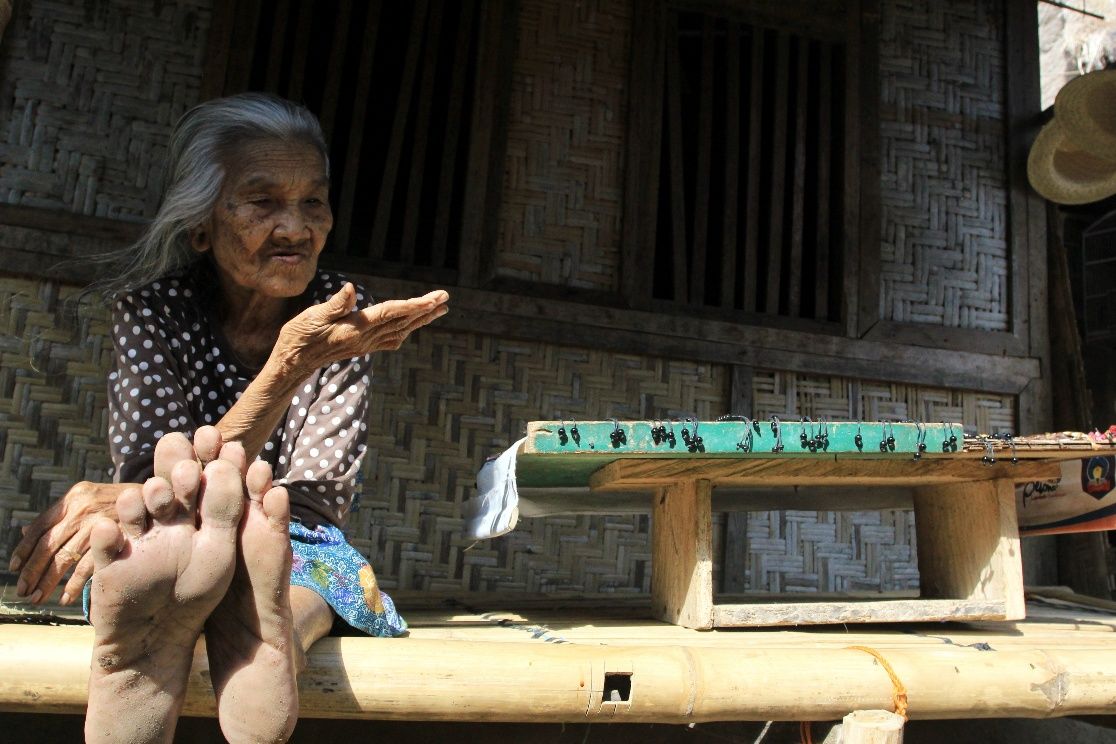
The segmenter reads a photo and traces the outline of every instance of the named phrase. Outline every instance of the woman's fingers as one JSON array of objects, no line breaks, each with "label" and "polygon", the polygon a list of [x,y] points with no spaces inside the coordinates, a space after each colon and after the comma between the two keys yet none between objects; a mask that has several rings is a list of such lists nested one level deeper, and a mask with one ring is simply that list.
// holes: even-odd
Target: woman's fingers
[{"label": "woman's fingers", "polygon": [[30,594],[30,601],[35,604],[46,600],[51,594],[69,569],[80,562],[88,549],[89,529],[87,527],[81,529],[61,548],[53,554],[33,591]]},{"label": "woman's fingers", "polygon": [[23,563],[17,583],[17,595],[26,596],[33,593],[35,589],[40,583],[45,570],[55,557],[58,551],[78,531],[78,521],[73,519],[64,519],[46,530],[35,543],[30,554]]},{"label": "woman's fingers", "polygon": [[61,517],[60,513],[64,507],[64,503],[60,501],[53,504],[28,525],[23,527],[21,540],[13,551],[9,567],[9,571],[19,571],[33,551],[45,531],[53,526]]},{"label": "woman's fingers", "polygon": [[64,605],[70,604],[80,597],[85,584],[92,575],[94,568],[93,552],[87,551],[75,568],[73,573],[65,585],[59,602]]}]

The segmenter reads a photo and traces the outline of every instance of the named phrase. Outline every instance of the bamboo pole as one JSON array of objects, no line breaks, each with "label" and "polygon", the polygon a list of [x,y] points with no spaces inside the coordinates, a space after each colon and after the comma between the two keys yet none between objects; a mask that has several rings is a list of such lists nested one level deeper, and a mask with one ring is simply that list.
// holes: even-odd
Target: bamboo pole
[{"label": "bamboo pole", "polygon": [[[323,639],[310,650],[307,670],[299,680],[302,717],[443,721],[544,722],[609,721],[683,723],[729,720],[835,720],[852,710],[891,708],[894,690],[890,677],[871,654],[851,648],[797,648],[665,646],[614,646],[532,641],[517,643],[344,637]],[[1116,648],[1062,650],[1053,642],[1042,646],[986,651],[943,644],[929,648],[878,648],[906,688],[911,718],[1045,717],[1110,713],[1116,694]],[[80,713],[85,709],[92,631],[89,627],[0,626],[0,711]],[[198,645],[183,714],[212,717],[214,707],[203,643]],[[630,692],[618,702],[602,700],[607,678],[626,677]]]},{"label": "bamboo pole", "polygon": [[902,744],[904,720],[901,716],[886,710],[858,710],[843,718],[840,744]]}]

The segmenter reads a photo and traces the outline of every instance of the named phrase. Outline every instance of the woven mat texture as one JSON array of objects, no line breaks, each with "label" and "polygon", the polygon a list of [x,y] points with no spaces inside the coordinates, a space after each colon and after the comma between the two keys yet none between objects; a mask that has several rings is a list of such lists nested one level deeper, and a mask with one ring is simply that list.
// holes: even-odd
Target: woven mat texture
[{"label": "woven mat texture", "polygon": [[943,0],[939,2],[883,2],[880,8],[881,259],[880,314],[883,319],[995,331],[1010,330],[1007,188],[1005,180],[1003,31],[1000,1]]}]

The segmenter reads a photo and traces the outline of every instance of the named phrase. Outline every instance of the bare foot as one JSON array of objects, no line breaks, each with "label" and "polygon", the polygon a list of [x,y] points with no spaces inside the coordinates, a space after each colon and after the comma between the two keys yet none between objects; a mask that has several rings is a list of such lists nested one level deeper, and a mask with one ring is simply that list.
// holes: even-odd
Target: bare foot
[{"label": "bare foot", "polygon": [[[230,588],[205,625],[206,643],[222,732],[230,742],[284,742],[290,737],[298,717],[298,697],[296,679],[296,648],[290,598],[291,551],[288,524],[290,519],[287,492],[283,487],[272,487],[271,470],[265,463],[256,462],[247,471],[246,480],[249,502],[241,525],[235,574]],[[222,457],[234,446],[235,442],[222,448]]]},{"label": "bare foot", "polygon": [[203,475],[189,440],[177,433],[162,438],[155,448],[156,472],[171,472],[170,482],[157,477],[121,494],[116,505],[120,524],[103,517],[93,526],[90,541],[95,564],[90,611],[95,637],[85,732],[88,742],[171,742],[184,696],[195,644],[205,621],[226,592],[234,572],[237,529],[243,507],[241,474],[233,463],[219,460],[208,464]]}]

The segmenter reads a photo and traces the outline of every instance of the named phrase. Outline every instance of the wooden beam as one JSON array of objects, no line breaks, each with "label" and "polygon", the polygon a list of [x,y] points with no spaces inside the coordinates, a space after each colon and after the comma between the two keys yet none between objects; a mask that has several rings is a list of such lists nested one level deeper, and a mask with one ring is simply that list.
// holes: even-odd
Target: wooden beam
[{"label": "wooden beam", "polygon": [[741,24],[729,20],[726,33],[726,52],[725,89],[727,93],[725,106],[724,171],[723,235],[721,257],[721,285],[719,303],[722,308],[732,309],[737,306],[738,255],[741,251],[738,228],[741,208],[740,199],[740,126],[741,56],[740,49]]},{"label": "wooden beam", "polygon": [[619,284],[622,295],[629,306],[644,309],[651,306],[653,273],[646,270],[649,247],[655,245],[658,216],[658,195],[661,161],[665,62],[663,21],[664,3],[659,0],[644,3],[643,11],[633,14],[630,51],[628,112],[625,178]]},{"label": "wooden beam", "polygon": [[468,67],[477,4],[475,0],[461,4],[450,87],[450,95],[447,107],[437,201],[432,234],[431,265],[440,268],[445,266],[458,155],[458,149],[465,123],[462,119],[465,96],[466,74]]},{"label": "wooden beam", "polygon": [[[322,258],[322,266],[343,269],[381,298],[418,296],[430,290],[431,283],[451,287],[454,310],[437,324],[438,329],[581,347],[604,345],[621,353],[649,354],[658,356],[814,374],[822,369],[834,376],[1010,394],[1018,394],[1039,372],[1036,360],[972,352],[944,353],[915,346],[879,343],[823,334],[587,304],[520,291],[514,294],[452,286],[452,278],[431,272],[423,281],[386,275],[387,266],[378,276],[354,270],[352,259],[332,259],[327,255]],[[104,268],[80,262],[94,244],[98,253],[122,248],[141,233],[143,224],[76,215],[49,209],[2,205],[0,209],[0,259],[10,272],[84,285],[98,279]],[[581,319],[578,324],[567,323],[569,316]],[[346,192],[352,179],[345,177]]]},{"label": "wooden beam", "polygon": [[714,58],[716,50],[713,16],[705,16],[702,29],[700,95],[698,121],[697,161],[695,165],[695,195],[693,207],[694,223],[694,236],[690,254],[691,258],[689,292],[689,303],[695,305],[706,305],[706,266],[708,247],[709,224],[711,216],[710,196],[712,177],[712,142],[714,83]]},{"label": "wooden beam", "polygon": [[426,36],[428,0],[416,0],[411,9],[412,15],[410,37],[402,64],[401,82],[395,102],[391,133],[388,142],[384,167],[373,220],[371,243],[366,254],[373,258],[382,258],[385,252],[388,231],[392,222],[394,197],[397,189],[400,163],[403,155],[403,144],[410,127],[410,114],[420,57]]},{"label": "wooden beam", "polygon": [[765,216],[769,226],[767,244],[760,248],[766,254],[765,312],[772,315],[781,314],[781,289],[785,286],[782,277],[785,198],[785,188],[787,176],[786,161],[786,124],[788,113],[788,93],[787,88],[790,38],[787,32],[779,31],[776,38],[774,100],[768,104],[773,107],[773,134],[770,179],[767,185],[770,198],[769,214]]},{"label": "wooden beam", "polygon": [[[786,315],[797,317],[801,316],[802,288],[803,236],[805,219],[807,116],[810,92],[808,81],[809,44],[807,39],[799,38],[796,42],[796,75],[794,113],[794,130],[791,210],[791,232],[789,248]],[[816,203],[811,203],[810,210],[816,210]]]},{"label": "wooden beam", "polygon": [[670,203],[672,300],[688,305],[688,240],[684,158],[684,140],[682,128],[681,79],[681,64],[678,47],[678,36],[677,13],[667,13],[666,41],[666,93],[669,179],[670,187]]},{"label": "wooden beam", "polygon": [[880,235],[879,92],[880,88],[879,29],[880,23],[879,0],[853,0],[849,6],[845,72],[845,144],[846,150],[844,191],[845,209],[843,243],[845,296],[842,313],[848,336],[861,337],[879,320],[880,276]]},{"label": "wooden beam", "polygon": [[1004,620],[1007,616],[1007,606],[1004,600],[934,599],[905,599],[818,601],[787,601],[788,595],[782,595],[781,601],[715,604],[714,609],[714,626],[719,628],[742,627],[776,627],[852,623],[992,621]]},{"label": "wooden beam", "polygon": [[[231,4],[235,8],[234,13],[232,37],[236,43],[230,43],[225,71],[219,90],[215,90],[214,95],[228,95],[247,91],[250,85],[253,60],[257,40],[260,13],[262,0],[238,0]],[[215,78],[213,84],[216,89],[218,82]]]},{"label": "wooden beam", "polygon": [[[900,461],[892,460],[844,458],[786,454],[782,456],[762,459],[696,458],[670,459],[618,459],[600,468],[590,477],[589,484],[592,489],[603,492],[618,490],[647,490],[660,488],[691,477],[698,472],[715,486],[794,486],[808,482],[812,486],[916,486],[991,481],[1023,482],[1051,479],[1061,472],[1058,462],[1021,460],[1017,465],[1000,461],[990,466],[980,465],[970,460],[925,458],[915,465],[906,457]],[[990,508],[981,514],[996,514],[998,519],[1002,516]],[[1014,495],[1010,513],[1014,515]]]},{"label": "wooden beam", "polygon": [[831,234],[830,229],[832,190],[831,177],[832,103],[835,97],[832,88],[832,65],[835,51],[833,45],[825,42],[818,42],[818,85],[815,97],[818,103],[817,124],[817,182],[815,266],[815,319],[829,320]]},{"label": "wooden beam", "polygon": [[240,0],[228,0],[213,7],[210,25],[207,33],[205,59],[199,93],[199,102],[218,97],[224,92],[227,71],[230,58],[230,48],[234,32],[237,7],[241,4]]},{"label": "wooden beam", "polygon": [[335,22],[319,117],[327,142],[332,143],[338,108],[340,101],[340,89],[350,30],[353,0],[340,0]]},{"label": "wooden beam", "polygon": [[743,309],[756,312],[762,311],[758,299],[758,272],[760,205],[760,189],[762,166],[761,148],[763,113],[763,82],[765,78],[764,53],[765,31],[753,26],[751,40],[749,123],[747,181],[746,196],[742,302],[740,304]]},{"label": "wooden beam", "polygon": [[474,86],[468,162],[468,177],[465,187],[459,255],[459,284],[469,287],[486,285],[494,276],[496,220],[501,200],[507,140],[508,108],[518,31],[518,0],[484,0],[482,4],[477,45],[478,54]]},{"label": "wooden beam", "polygon": [[430,9],[424,46],[422,79],[418,91],[418,110],[412,134],[412,145],[405,206],[403,212],[403,227],[400,245],[400,262],[409,265],[414,263],[419,221],[429,221],[429,214],[419,214],[424,211],[422,203],[423,188],[426,166],[426,152],[430,145],[429,138],[433,92],[436,77],[445,9],[441,3],[435,3]]}]

